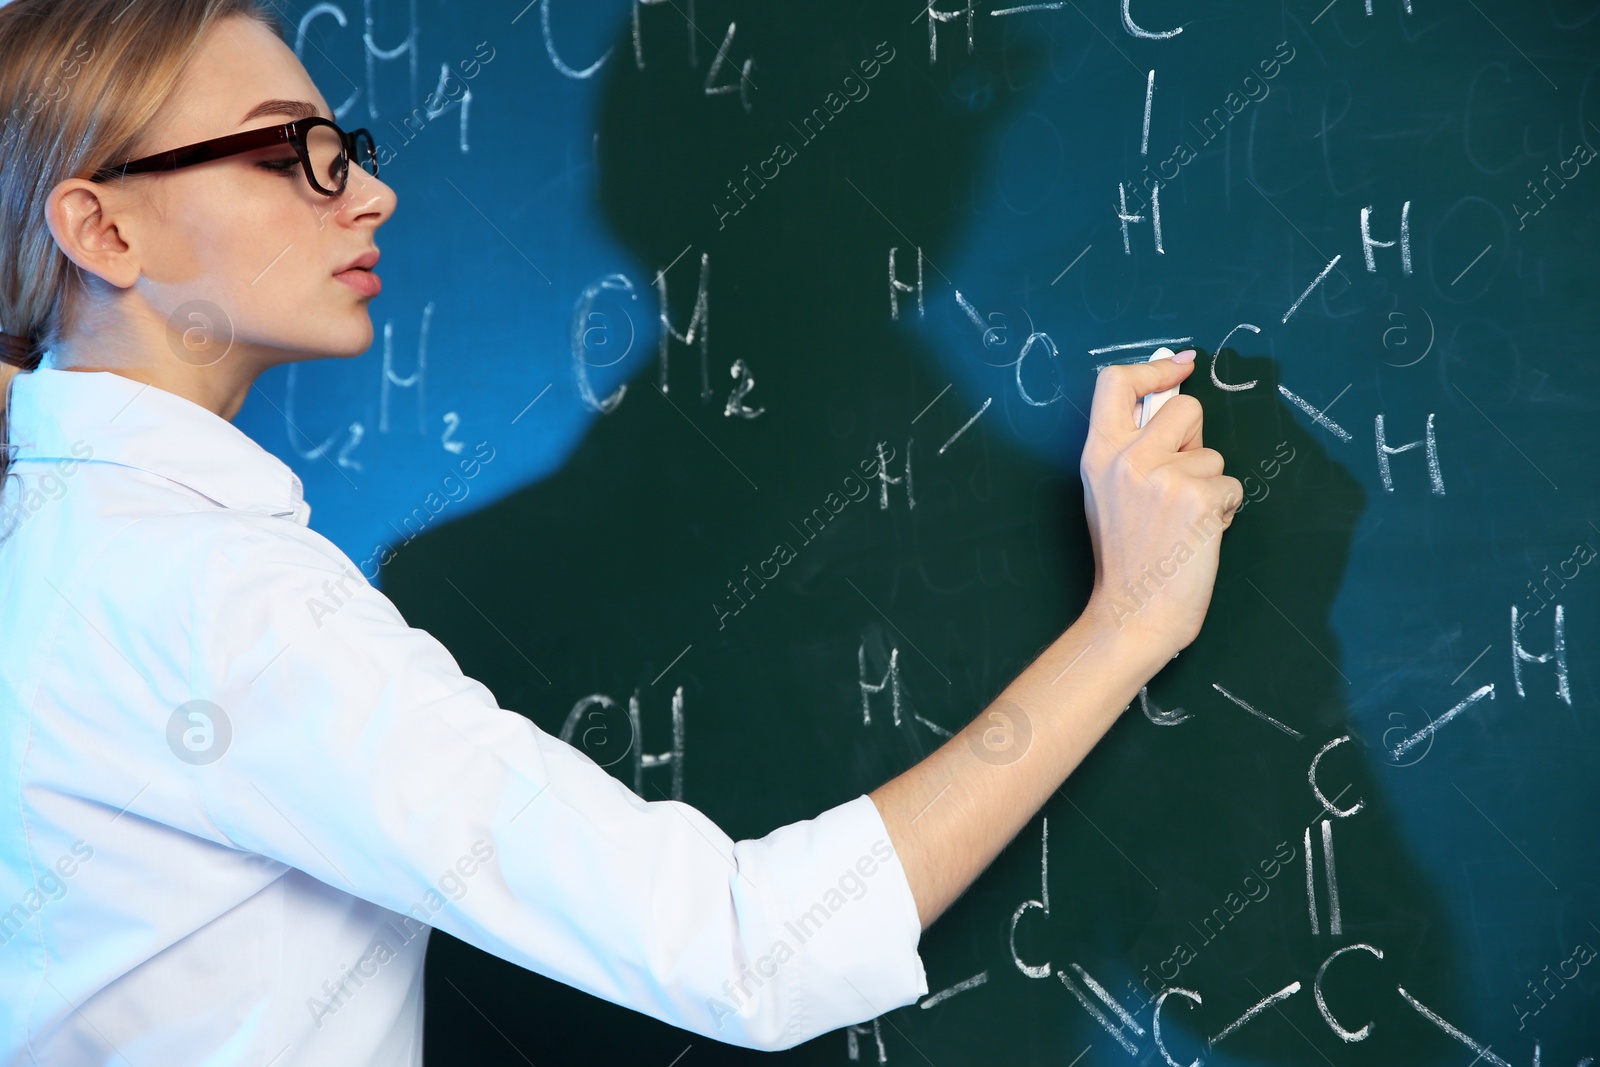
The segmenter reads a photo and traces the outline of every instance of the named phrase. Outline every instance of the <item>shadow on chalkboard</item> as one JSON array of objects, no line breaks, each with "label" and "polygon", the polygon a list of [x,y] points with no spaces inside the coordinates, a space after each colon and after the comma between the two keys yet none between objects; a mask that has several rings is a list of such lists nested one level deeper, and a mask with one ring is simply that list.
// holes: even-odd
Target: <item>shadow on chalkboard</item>
[{"label": "shadow on chalkboard", "polygon": [[[980,424],[943,457],[928,443],[948,436],[916,421],[949,383],[936,358],[888,316],[885,265],[890,246],[943,263],[964,235],[954,206],[996,132],[1027,103],[1026,86],[1050,67],[1039,46],[1008,40],[1000,63],[964,55],[951,31],[935,71],[907,45],[902,12],[836,2],[742,7],[725,85],[750,54],[760,107],[745,115],[737,93],[706,94],[707,42],[688,64],[681,33],[647,21],[645,70],[632,63],[632,39],[619,36],[598,120],[602,202],[609,224],[641,261],[621,306],[643,330],[655,314],[654,277],[664,270],[672,326],[686,331],[707,255],[708,346],[672,344],[664,394],[654,352],[642,352],[627,392],[556,475],[460,522],[428,532],[385,569],[383,585],[412,623],[433,632],[501,702],[557,733],[575,701],[596,692],[644,707],[642,750],[665,750],[670,691],[682,686],[688,724],[685,797],[735,837],[757,836],[879,786],[966,723],[1077,614],[1092,576],[1079,484]],[[1343,930],[1334,935],[1322,889],[1318,935],[1310,932],[1302,845],[1311,828],[1321,886],[1321,828],[1306,769],[1319,747],[1353,729],[1330,618],[1364,493],[1280,400],[1271,361],[1225,354],[1219,373],[1260,386],[1228,394],[1193,376],[1208,414],[1207,440],[1260,486],[1224,542],[1222,576],[1204,634],[1150,685],[1151,707],[1188,720],[1159,727],[1136,706],[976,885],[922,939],[933,991],[986,971],[988,983],[928,1011],[906,1008],[858,1036],[860,1056],[875,1061],[879,1036],[902,1063],[931,1048],[937,1065],[1067,1061],[1085,1041],[1123,1055],[1059,980],[1026,978],[1010,958],[1011,915],[1039,892],[1040,830],[1049,819],[1051,914],[1025,918],[1015,940],[1023,960],[1080,965],[1133,1009],[1148,974],[1202,993],[1203,1004],[1168,1004],[1163,1035],[1181,1063],[1259,998],[1300,980],[1302,992],[1218,1046],[1214,1062],[1353,1063],[1318,1015],[1309,988],[1320,964],[1336,947],[1367,941],[1385,955],[1344,960],[1325,985],[1346,1026],[1378,1018],[1387,1056],[1420,1025],[1394,992],[1396,977],[1447,1012],[1455,957],[1430,921],[1438,902],[1410,858],[1371,766],[1382,756],[1349,742],[1327,755],[1320,777],[1331,800],[1362,811],[1332,822]],[[667,1064],[693,1044],[691,1063],[845,1063],[846,1035],[832,1033],[775,1058],[713,1043],[568,989],[436,932],[427,965],[428,1062]],[[914,502],[903,483],[850,505],[814,540],[794,527],[883,445],[916,463]],[[895,57],[811,139],[797,127],[884,42]],[[731,617],[730,583],[788,538],[798,559]],[[733,210],[729,190],[782,142],[795,154]],[[894,664],[905,687],[901,716],[879,695],[866,722],[862,686]],[[756,384],[742,399],[759,417],[726,416],[739,359]],[[1229,700],[1214,684],[1303,735],[1297,739]],[[645,799],[663,799],[669,778],[657,769],[645,777]],[[949,294],[929,267],[929,301]],[[1195,957],[1171,972],[1181,942]],[[1071,398],[1086,409],[1087,375]],[[1153,1062],[1148,1027],[1137,1046]]]},{"label": "shadow on chalkboard", "polygon": [[[1071,960],[1121,995],[1130,1011],[1170,985],[1196,992],[1204,1002],[1187,1002],[1181,994],[1163,1010],[1164,1038],[1177,1061],[1324,1063],[1361,1052],[1426,1057],[1441,1052],[1437,1031],[1398,995],[1398,984],[1447,1017],[1456,1005],[1457,953],[1440,922],[1442,902],[1411,856],[1376,765],[1395,759],[1360,736],[1349,710],[1355,699],[1329,619],[1367,493],[1280,396],[1276,361],[1223,350],[1215,365],[1220,381],[1256,387],[1229,392],[1198,371],[1184,387],[1206,407],[1205,443],[1224,453],[1228,472],[1244,481],[1247,501],[1224,538],[1218,583],[1202,635],[1163,671],[1061,791],[1069,804],[1051,804],[1052,901],[1052,929],[1032,951],[1061,969]],[[1372,1020],[1376,1037],[1369,1046],[1339,1042],[1315,1005],[1313,983],[1331,953],[1359,943],[1380,951],[1352,950],[1330,967],[1321,985],[1330,1008],[1350,1032]],[[1206,1051],[1203,1038],[1214,1037],[1261,1000],[1296,983],[1301,987]],[[1311,766],[1320,749],[1342,738],[1319,759],[1315,782],[1338,816],[1312,791]],[[1330,883],[1323,823],[1334,860]],[[1332,927],[1335,886],[1339,927]]]}]

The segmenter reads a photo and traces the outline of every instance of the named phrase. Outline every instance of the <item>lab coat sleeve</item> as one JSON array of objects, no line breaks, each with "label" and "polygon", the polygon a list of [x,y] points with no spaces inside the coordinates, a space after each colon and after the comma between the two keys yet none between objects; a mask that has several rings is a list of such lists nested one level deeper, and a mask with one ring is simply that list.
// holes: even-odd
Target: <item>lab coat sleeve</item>
[{"label": "lab coat sleeve", "polygon": [[874,801],[864,794],[757,839],[734,841],[696,808],[676,800],[643,800],[586,754],[499,705],[486,686],[465,675],[442,643],[408,623],[330,542],[274,519],[229,517],[240,529],[211,543],[207,591],[192,621],[191,642],[206,651],[191,668],[198,688],[230,717],[231,739],[225,756],[194,778],[214,826],[234,846],[266,855],[530,970],[706,1037],[754,1049],[779,1050],[915,1001],[928,987],[917,949],[921,926],[909,884]]}]

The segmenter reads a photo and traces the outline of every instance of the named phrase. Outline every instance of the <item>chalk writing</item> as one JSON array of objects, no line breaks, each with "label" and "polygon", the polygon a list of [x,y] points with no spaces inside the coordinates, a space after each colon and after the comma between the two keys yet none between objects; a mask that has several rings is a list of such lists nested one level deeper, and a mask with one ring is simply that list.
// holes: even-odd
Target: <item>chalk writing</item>
[{"label": "chalk writing", "polygon": [[922,249],[919,245],[916,250],[917,260],[917,270],[915,287],[900,280],[896,271],[896,261],[897,247],[890,247],[888,260],[889,294],[892,320],[899,320],[899,292],[909,293],[915,291],[917,298],[917,310],[919,318],[925,315],[924,298],[924,274],[923,270],[924,258]]},{"label": "chalk writing", "polygon": [[1379,959],[1383,959],[1383,952],[1376,947],[1363,943],[1357,943],[1340,948],[1330,955],[1319,967],[1314,983],[1314,998],[1320,1013],[1333,1032],[1347,1043],[1355,1043],[1366,1039],[1373,1031],[1373,1024],[1369,1021],[1357,1030],[1347,1029],[1336,1019],[1325,998],[1322,989],[1322,981],[1329,966],[1338,958],[1352,951],[1364,951]]},{"label": "chalk writing", "polygon": [[1551,651],[1535,655],[1525,650],[1522,641],[1516,605],[1511,606],[1511,635],[1513,676],[1519,698],[1526,696],[1523,683],[1523,664],[1545,664],[1553,658],[1556,675],[1556,695],[1566,704],[1571,705],[1571,695],[1567,659],[1563,605],[1555,604],[1553,624],[1553,646]]},{"label": "chalk writing", "polygon": [[[1382,241],[1372,237],[1370,227],[1371,206],[1360,208],[1360,236],[1367,272],[1377,271],[1374,249],[1394,247],[1396,240]],[[1403,273],[1409,276],[1412,272],[1409,223],[1410,200],[1406,200],[1402,206],[1400,217],[1400,226],[1399,241]]]},{"label": "chalk writing", "polygon": [[1495,688],[1492,683],[1481,687],[1442,715],[1395,745],[1391,750],[1397,758],[1450,722],[1458,716],[1484,698],[1494,699]]},{"label": "chalk writing", "polygon": [[[626,743],[619,746],[601,712],[616,708],[616,702],[605,693],[594,693],[579,699],[568,714],[559,733],[561,740],[573,745],[601,766],[609,766],[632,754],[633,791],[640,796],[644,796],[644,772],[651,768],[670,767],[672,775],[671,799],[683,801],[685,737],[683,686],[678,685],[671,699],[672,748],[660,753],[643,752],[640,691],[636,688],[628,700]],[[588,723],[580,737],[577,733],[580,724]]]},{"label": "chalk writing", "polygon": [[1384,489],[1388,492],[1395,491],[1389,458],[1424,445],[1431,490],[1434,495],[1444,495],[1445,491],[1440,465],[1433,413],[1427,415],[1424,439],[1397,446],[1390,446],[1386,439],[1384,415],[1379,412],[1375,418],[1375,439],[1379,472]]},{"label": "chalk writing", "polygon": [[980,986],[988,981],[988,971],[984,970],[950,987],[930,995],[919,1002],[918,1006],[923,1009],[928,1009],[958,994]]},{"label": "chalk writing", "polygon": [[1249,703],[1238,697],[1217,683],[1213,683],[1212,688],[1232,702],[1254,716],[1268,723],[1297,740],[1302,739],[1304,735],[1273,717],[1257,709]]},{"label": "chalk writing", "polygon": [[1240,1016],[1216,1035],[1209,1039],[1208,1045],[1213,1046],[1252,1020],[1267,1008],[1299,992],[1301,985],[1297,980],[1283,988],[1263,998],[1249,1008]]},{"label": "chalk writing", "polygon": [[1082,1007],[1097,1022],[1131,1055],[1138,1055],[1139,1048],[1129,1037],[1127,1031],[1132,1031],[1134,1036],[1143,1036],[1144,1029],[1127,1009],[1098,982],[1076,963],[1068,963],[1070,968],[1098,999],[1101,1005],[1111,1010],[1119,1021],[1115,1025],[1096,1002],[1091,1001],[1077,982],[1063,971],[1056,971],[1056,975]]},{"label": "chalk writing", "polygon": [[1473,1039],[1417,1000],[1401,986],[1396,986],[1401,997],[1421,1015],[1445,1033],[1476,1053],[1477,1057],[1496,1067],[1511,1067],[1509,1062],[1495,1054],[1486,1046]]},{"label": "chalk writing", "polygon": [[1050,915],[1048,884],[1048,816],[1041,819],[1041,858],[1040,893],[1038,898],[1023,901],[1015,910],[1010,921],[1008,942],[1013,962],[1019,971],[1028,977],[1038,979],[1047,978],[1052,970],[1050,960],[1034,966],[1023,962],[1016,945],[1017,928],[1023,915],[1031,909],[1040,910],[1047,919]]}]

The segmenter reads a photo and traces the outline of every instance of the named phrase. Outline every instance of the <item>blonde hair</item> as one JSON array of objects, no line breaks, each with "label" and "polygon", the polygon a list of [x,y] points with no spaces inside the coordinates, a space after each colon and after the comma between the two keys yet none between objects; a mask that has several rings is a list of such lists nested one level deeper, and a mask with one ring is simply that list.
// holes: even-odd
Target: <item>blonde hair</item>
[{"label": "blonde hair", "polygon": [[[25,344],[29,371],[44,351],[56,345],[75,318],[86,290],[83,272],[59,250],[46,224],[44,206],[50,191],[64,179],[87,178],[101,167],[137,156],[141,138],[169,101],[185,68],[207,31],[220,18],[244,15],[281,34],[276,17],[263,0],[14,0],[0,8],[0,330]],[[24,369],[0,361],[0,484],[13,457],[4,415],[12,381]]]}]

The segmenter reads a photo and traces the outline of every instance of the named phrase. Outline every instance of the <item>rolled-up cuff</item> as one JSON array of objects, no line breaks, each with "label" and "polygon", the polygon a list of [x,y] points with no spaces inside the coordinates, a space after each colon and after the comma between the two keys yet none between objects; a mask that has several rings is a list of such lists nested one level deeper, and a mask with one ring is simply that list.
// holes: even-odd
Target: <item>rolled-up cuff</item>
[{"label": "rolled-up cuff", "polygon": [[756,841],[738,843],[740,867],[762,885],[772,887],[777,910],[770,914],[771,948],[729,989],[731,1006],[740,1014],[759,1014],[758,1001],[774,993],[790,1000],[777,1015],[786,1020],[771,1049],[784,1049],[848,1025],[864,1022],[917,1000],[929,990],[917,949],[922,928],[908,880],[874,801],[864,793],[809,820],[789,824]]}]

